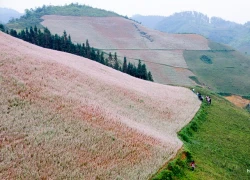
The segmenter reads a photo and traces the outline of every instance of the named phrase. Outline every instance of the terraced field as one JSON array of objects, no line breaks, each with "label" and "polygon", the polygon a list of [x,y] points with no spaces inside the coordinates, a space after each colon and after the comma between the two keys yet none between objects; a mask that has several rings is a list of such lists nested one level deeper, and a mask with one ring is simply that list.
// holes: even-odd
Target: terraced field
[{"label": "terraced field", "polygon": [[[207,39],[201,36],[192,34],[168,34],[153,30],[148,29],[141,25],[121,17],[79,17],[63,16],[47,15],[43,17],[44,21],[40,24],[47,27],[54,33],[61,34],[65,29],[74,42],[83,43],[88,39],[91,45],[108,53],[111,52],[117,52],[122,61],[125,55],[129,61],[137,63],[136,60],[140,59],[145,62],[148,68],[152,73],[155,81],[163,84],[186,85],[194,85],[194,82],[187,77],[194,75],[188,68],[185,60],[183,56],[183,50],[209,50]],[[179,67],[183,68],[183,71],[179,71]]]}]

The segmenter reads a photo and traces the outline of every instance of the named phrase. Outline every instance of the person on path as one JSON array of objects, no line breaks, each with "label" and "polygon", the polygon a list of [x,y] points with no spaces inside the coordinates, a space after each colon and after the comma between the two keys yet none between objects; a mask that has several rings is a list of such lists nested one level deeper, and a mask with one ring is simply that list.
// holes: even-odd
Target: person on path
[{"label": "person on path", "polygon": [[194,171],[195,167],[195,161],[192,161],[190,164],[192,171]]}]

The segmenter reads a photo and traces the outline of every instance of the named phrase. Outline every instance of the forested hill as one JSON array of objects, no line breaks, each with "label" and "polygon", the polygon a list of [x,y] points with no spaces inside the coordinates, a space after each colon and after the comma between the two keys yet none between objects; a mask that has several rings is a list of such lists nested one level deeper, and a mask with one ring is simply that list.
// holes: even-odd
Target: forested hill
[{"label": "forested hill", "polygon": [[[220,43],[226,44],[233,47],[238,50],[244,53],[250,54],[250,21],[244,25],[222,19],[218,17],[214,17],[210,18],[206,15],[198,12],[188,11],[186,12],[176,13],[168,17],[166,17],[160,21],[156,17],[154,22],[157,22],[153,28],[164,32],[173,33],[193,33],[202,35],[211,40]],[[135,16],[131,18],[140,21],[143,25],[147,26],[147,23],[152,21],[152,17],[148,16],[145,16],[142,22],[142,18],[139,19]]]},{"label": "forested hill", "polygon": [[42,21],[41,17],[45,15],[52,15],[73,16],[80,16],[101,17],[114,17],[121,16],[118,14],[113,12],[95,8],[85,5],[83,5],[71,3],[72,4],[61,6],[54,6],[50,5],[48,6],[44,5],[35,9],[33,9],[27,10],[26,8],[25,14],[18,19],[14,19],[9,22],[6,26],[11,29],[11,28],[16,29],[23,29],[27,27],[34,26],[41,26],[40,23]]}]

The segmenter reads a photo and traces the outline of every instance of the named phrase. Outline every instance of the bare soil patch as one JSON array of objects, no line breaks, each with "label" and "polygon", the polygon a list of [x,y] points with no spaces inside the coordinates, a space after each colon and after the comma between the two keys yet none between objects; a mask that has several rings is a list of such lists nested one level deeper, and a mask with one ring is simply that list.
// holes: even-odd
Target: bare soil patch
[{"label": "bare soil patch", "polygon": [[234,95],[230,96],[227,96],[226,99],[233,103],[235,105],[242,108],[246,107],[248,103],[249,105],[250,101],[250,100],[245,99],[240,96]]}]

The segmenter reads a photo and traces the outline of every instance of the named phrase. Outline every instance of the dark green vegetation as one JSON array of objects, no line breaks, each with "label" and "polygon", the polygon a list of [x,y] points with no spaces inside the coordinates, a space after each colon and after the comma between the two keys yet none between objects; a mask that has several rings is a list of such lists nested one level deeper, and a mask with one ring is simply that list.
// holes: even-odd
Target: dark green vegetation
[{"label": "dark green vegetation", "polygon": [[[226,21],[220,18],[216,17],[209,18],[209,17],[201,13],[188,11],[186,12],[176,13],[172,15],[161,20],[159,18],[152,16],[137,16],[133,16],[132,18],[143,23],[145,26],[165,32],[172,33],[193,33],[202,35],[211,40],[217,42],[229,45],[235,48],[243,53],[250,54],[250,33],[249,26],[250,22],[243,25],[228,21]],[[154,19],[155,24],[154,27],[146,25]]]},{"label": "dark green vegetation", "polygon": [[22,14],[16,11],[16,10],[5,8],[1,8],[0,6],[0,23],[6,24],[7,22],[8,24],[8,21],[14,18],[19,18]]},{"label": "dark green vegetation", "polygon": [[225,94],[237,94],[243,96],[249,96],[250,90],[250,77],[249,79],[250,71],[250,58],[236,51],[231,50],[227,47],[214,43],[210,43],[210,48],[213,50],[205,51],[184,51],[184,57],[190,70],[198,77],[199,81],[214,90],[215,92]]},{"label": "dark green vegetation", "polygon": [[212,62],[211,58],[205,55],[203,55],[199,58],[205,63],[208,64],[212,64]]},{"label": "dark green vegetation", "polygon": [[21,16],[20,19],[14,19],[9,22],[6,26],[9,28],[18,29],[23,29],[26,27],[35,26],[35,25],[40,28],[41,27],[40,22],[42,21],[41,17],[45,15],[52,15],[73,16],[89,16],[100,17],[117,16],[121,16],[113,12],[108,11],[90,7],[91,6],[75,4],[71,3],[71,4],[63,6],[51,6],[53,5],[39,7],[35,9],[26,10],[25,15]]},{"label": "dark green vegetation", "polygon": [[196,76],[189,76],[189,78],[193,80],[194,82],[195,80],[195,83],[199,84],[197,85],[202,85],[202,84],[198,79]]},{"label": "dark green vegetation", "polygon": [[[129,62],[127,65],[126,57],[124,57],[123,65],[121,66],[118,60],[116,52],[113,56],[110,52],[107,59],[104,56],[104,52],[100,52],[100,50],[96,49],[89,44],[88,40],[86,40],[86,44],[81,44],[77,43],[76,46],[71,40],[71,36],[67,34],[65,30],[62,36],[56,35],[58,34],[52,35],[50,31],[47,27],[42,31],[36,27],[30,27],[30,29],[26,28],[25,30],[21,30],[18,34],[15,29],[6,30],[6,33],[23,40],[42,47],[60,51],[66,52],[87,58],[93,60],[102,64],[113,68],[120,71],[128,74],[135,77],[146,80],[153,81],[152,75],[150,71],[148,72],[145,64],[142,64],[140,60],[138,61],[138,65],[137,67],[133,64]],[[5,27],[0,24],[0,30],[4,31]]]},{"label": "dark green vegetation", "polygon": [[[246,170],[250,168],[250,153],[249,149],[250,139],[250,114],[245,110],[237,107],[230,103],[230,102],[210,91],[196,87],[196,91],[198,91],[204,96],[209,95],[212,99],[212,104],[210,105],[205,102],[203,102],[201,107],[192,121],[179,132],[179,137],[184,141],[184,152],[182,152],[160,172],[152,179],[158,180],[163,179],[226,179],[239,179],[246,180],[250,178],[250,174]],[[196,166],[194,171],[191,170],[190,165],[191,160],[195,160]]]}]

